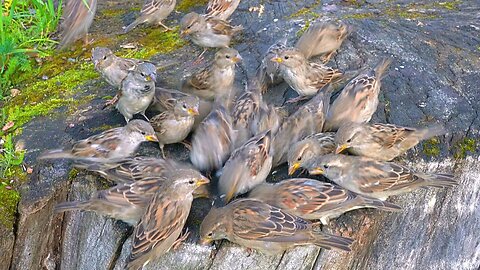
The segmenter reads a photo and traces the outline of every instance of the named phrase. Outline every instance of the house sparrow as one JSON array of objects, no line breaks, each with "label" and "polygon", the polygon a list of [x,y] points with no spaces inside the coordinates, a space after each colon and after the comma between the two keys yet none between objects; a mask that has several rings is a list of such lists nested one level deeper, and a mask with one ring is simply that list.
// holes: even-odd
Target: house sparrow
[{"label": "house sparrow", "polygon": [[335,152],[336,145],[334,141],[335,137],[335,133],[331,132],[325,133],[318,133],[310,135],[299,141],[293,144],[289,150],[287,158],[289,167],[288,174],[291,175],[300,168],[304,167],[314,161],[317,157]]},{"label": "house sparrow", "polygon": [[127,77],[122,82],[119,97],[116,106],[117,110],[122,114],[127,122],[134,117],[132,115],[139,113],[148,120],[148,118],[144,115],[146,110],[152,101],[155,93],[156,67],[150,63],[143,63],[137,66],[137,70],[129,71]]},{"label": "house sparrow", "polygon": [[228,202],[236,195],[247,192],[257,185],[265,181],[272,167],[271,140],[271,133],[269,130],[250,139],[243,145],[234,151],[223,167],[221,176],[218,183],[220,194],[225,195],[225,200]]},{"label": "house sparrow", "polygon": [[141,143],[147,141],[158,142],[158,139],[152,127],[148,122],[141,120],[132,120],[125,126],[111,129],[83,140],[78,141],[69,148],[48,151],[40,156],[38,159],[58,159],[62,158],[69,159],[90,159],[97,160],[119,158],[127,157],[133,154]]},{"label": "house sparrow", "polygon": [[375,208],[387,211],[400,211],[401,207],[391,203],[376,199],[365,197],[352,192],[333,184],[321,182],[317,180],[301,178],[280,181],[279,183],[271,184],[264,183],[258,186],[250,192],[249,198],[260,200],[268,204],[279,208],[293,215],[310,220],[320,220],[322,224],[328,225],[330,219],[336,218],[349,211],[362,208]]},{"label": "house sparrow", "polygon": [[254,136],[265,131],[270,130],[273,137],[277,133],[280,127],[287,115],[287,112],[280,107],[275,107],[272,105],[268,105],[264,104],[264,106],[260,107],[260,112],[256,115],[256,119],[251,126],[251,129]]},{"label": "house sparrow", "polygon": [[237,50],[229,48],[222,48],[216,54],[213,63],[207,67],[196,72],[191,75],[184,80],[181,87],[182,91],[186,93],[193,94],[205,100],[212,101],[214,100],[216,96],[224,94],[232,88],[235,76],[235,65],[241,61],[242,59]]},{"label": "house sparrow", "polygon": [[280,74],[280,70],[279,63],[271,60],[278,55],[287,48],[287,38],[282,38],[275,43],[269,47],[266,53],[263,57],[260,65],[257,70],[256,75],[257,80],[261,83],[262,92],[265,92],[268,88],[269,85],[275,85],[281,83],[283,79]]},{"label": "house sparrow", "polygon": [[342,72],[336,69],[320,64],[309,62],[302,52],[295,48],[286,48],[270,60],[279,63],[279,67],[281,76],[289,85],[293,89],[298,93],[300,97],[289,102],[297,101],[306,97],[314,95],[321,90],[328,84],[338,82],[342,77]]},{"label": "house sparrow", "polygon": [[98,173],[103,177],[116,183],[128,183],[134,181],[144,180],[148,178],[152,178],[165,177],[166,173],[179,169],[190,168],[186,165],[171,159],[166,159],[142,156],[138,156],[136,157],[132,157],[112,159],[99,162],[95,160],[76,160],[73,165],[77,168],[84,169]]},{"label": "house sparrow", "polygon": [[273,163],[273,168],[287,161],[287,155],[291,145],[304,138],[307,136],[320,132],[323,128],[326,112],[327,114],[330,99],[333,88],[330,84],[325,90],[318,93],[309,101],[302,106],[294,113],[284,120],[273,139],[272,145],[274,154]]},{"label": "house sparrow", "polygon": [[159,114],[153,117],[150,121],[159,141],[160,147],[162,151],[163,156],[165,159],[164,150],[163,152],[164,145],[169,144],[177,143],[183,141],[188,135],[192,129],[194,122],[194,118],[198,113],[198,104],[187,104],[185,101],[183,104],[179,104],[175,107],[173,111],[166,111]]},{"label": "house sparrow", "polygon": [[226,108],[222,105],[216,106],[197,128],[193,134],[191,144],[192,142],[192,148],[190,152],[190,160],[195,167],[202,171],[210,171],[221,168],[223,164],[228,158],[234,149],[234,145],[236,134],[232,126],[232,119]]},{"label": "house sparrow", "polygon": [[140,269],[151,261],[166,253],[173,247],[182,242],[189,234],[179,237],[189,214],[193,198],[192,192],[200,186],[209,183],[208,179],[198,173],[192,174],[186,174],[182,172],[178,172],[166,185],[161,187],[148,204],[147,208],[134,229],[131,252],[127,260],[127,264],[126,269]]},{"label": "house sparrow", "polygon": [[130,225],[133,226],[139,221],[148,203],[159,188],[166,179],[161,177],[154,177],[143,180],[139,180],[134,182],[128,182],[119,184],[106,190],[98,191],[91,199],[84,201],[79,201],[65,202],[58,204],[55,208],[55,212],[57,213],[76,210],[93,211],[101,215],[105,215],[114,219],[121,220]]},{"label": "house sparrow", "polygon": [[233,13],[237,8],[240,2],[240,0],[210,0],[207,5],[205,16],[207,18],[214,18],[226,21]]},{"label": "house sparrow", "polygon": [[327,22],[318,21],[311,24],[307,30],[305,31],[297,42],[295,46],[305,57],[307,59],[317,56],[321,57],[323,63],[327,63],[329,60],[340,47],[345,39],[353,29],[351,27],[343,23]]},{"label": "house sparrow", "polygon": [[382,59],[375,69],[364,74],[361,74],[349,82],[344,88],[339,96],[335,99],[328,112],[324,131],[337,131],[342,124],[347,122],[364,123],[369,121],[376,110],[379,101],[378,96],[381,85],[381,80],[385,72],[391,63],[391,59]]},{"label": "house sparrow", "polygon": [[156,110],[161,112],[168,111],[180,110],[184,105],[189,108],[199,107],[199,99],[197,96],[181,92],[181,91],[171,89],[167,89],[159,87],[155,87],[155,94],[154,99],[150,107]]},{"label": "house sparrow", "polygon": [[315,245],[325,249],[337,249],[346,251],[350,251],[350,246],[353,242],[353,239],[332,235],[321,231],[318,225],[286,212],[278,208],[254,199],[239,199],[221,208],[212,208],[203,221],[200,228],[200,236],[202,243],[206,244],[214,240],[226,239],[233,242],[249,248],[255,249],[263,253],[270,254],[278,254],[296,246],[307,245]]},{"label": "house sparrow", "polygon": [[435,125],[430,127],[418,129],[399,126],[391,124],[380,124],[382,123],[370,124],[354,123],[350,122],[345,124],[340,127],[335,136],[336,150],[337,154],[345,150],[354,155],[367,157],[383,161],[389,161],[404,153],[418,144],[421,140],[425,140],[435,136],[443,135],[447,132],[444,127],[440,125]]},{"label": "house sparrow", "polygon": [[135,70],[142,61],[135,59],[129,59],[116,56],[110,49],[103,47],[96,47],[92,49],[92,61],[96,70],[97,70],[108,83],[116,88],[120,88],[122,81],[126,78],[129,71]]},{"label": "house sparrow", "polygon": [[237,148],[244,144],[246,141],[255,135],[252,127],[258,119],[259,112],[261,107],[265,105],[256,80],[248,82],[245,90],[235,101],[233,105],[232,112],[233,127],[237,132],[235,144],[235,148]]},{"label": "house sparrow", "polygon": [[133,22],[124,29],[124,34],[130,31],[140,24],[146,23],[151,24],[157,24],[163,27],[168,30],[173,30],[162,23],[163,20],[168,17],[173,10],[176,4],[176,0],[145,0],[142,8],[140,12],[140,16]]},{"label": "house sparrow", "polygon": [[329,154],[318,158],[308,169],[310,174],[315,175],[321,174],[323,175],[342,187],[359,194],[369,197],[384,200],[390,196],[397,195],[409,192],[421,187],[436,187],[438,188],[455,186],[459,184],[453,179],[453,175],[445,174],[432,174],[416,172],[402,165],[391,162],[384,162],[364,157],[360,157]]},{"label": "house sparrow", "polygon": [[228,22],[214,18],[210,18],[208,19],[194,12],[191,12],[183,17],[180,23],[181,35],[184,36],[188,35],[195,44],[205,49],[199,57],[200,58],[205,52],[207,48],[222,48],[229,47],[232,36],[243,30],[243,26],[231,26]]},{"label": "house sparrow", "polygon": [[59,28],[61,32],[61,39],[59,44],[57,48],[61,50],[64,49],[74,42],[82,38],[85,38],[85,44],[89,43],[88,38],[88,31],[93,21],[96,12],[97,6],[97,0],[88,0],[84,1],[72,0],[68,0],[63,10],[62,18],[64,19],[61,24]]}]

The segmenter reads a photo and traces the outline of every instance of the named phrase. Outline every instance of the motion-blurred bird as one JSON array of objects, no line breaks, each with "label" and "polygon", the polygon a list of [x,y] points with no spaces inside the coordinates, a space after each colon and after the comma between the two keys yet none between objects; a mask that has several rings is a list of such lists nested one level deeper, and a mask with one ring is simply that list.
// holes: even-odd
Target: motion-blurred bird
[{"label": "motion-blurred bird", "polygon": [[225,200],[228,202],[236,195],[247,192],[257,185],[265,181],[272,167],[271,140],[271,131],[267,131],[252,138],[233,152],[223,168],[221,176],[218,183],[219,190],[221,195],[225,195]]},{"label": "motion-blurred bird", "polygon": [[97,6],[97,0],[88,0],[84,1],[76,0],[67,0],[62,15],[63,20],[59,28],[61,30],[60,37],[60,42],[57,48],[60,49],[64,49],[79,39],[84,38],[84,43],[87,44],[88,42],[88,31],[93,21],[96,12]]}]

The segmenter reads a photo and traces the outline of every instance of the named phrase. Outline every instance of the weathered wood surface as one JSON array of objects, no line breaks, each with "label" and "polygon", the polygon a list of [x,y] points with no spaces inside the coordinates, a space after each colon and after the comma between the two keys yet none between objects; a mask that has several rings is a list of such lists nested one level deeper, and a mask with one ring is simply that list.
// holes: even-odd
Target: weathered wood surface
[{"label": "weathered wood surface", "polygon": [[[298,248],[277,256],[267,256],[257,253],[249,255],[245,249],[225,241],[220,242],[212,256],[212,247],[197,246],[198,228],[211,203],[207,200],[195,201],[187,226],[193,233],[181,248],[148,265],[145,269],[389,269],[480,269],[480,172],[478,144],[480,121],[478,115],[480,104],[480,4],[476,1],[460,1],[456,9],[451,10],[433,1],[370,1],[356,1],[358,6],[340,1],[269,1],[244,0],[232,18],[234,23],[241,23],[246,27],[242,38],[234,47],[240,51],[251,74],[258,63],[260,57],[270,44],[285,35],[294,43],[296,33],[315,12],[326,18],[341,18],[355,26],[355,30],[330,64],[344,70],[352,70],[374,65],[381,57],[390,56],[395,60],[383,82],[380,105],[373,120],[411,126],[423,125],[436,121],[444,123],[449,131],[440,141],[440,155],[431,157],[425,155],[421,145],[400,160],[420,170],[432,172],[452,172],[460,183],[457,188],[446,190],[420,190],[391,200],[405,208],[401,213],[387,213],[369,210],[361,210],[349,213],[332,222],[326,230],[356,239],[351,253],[321,250],[314,247]],[[35,158],[44,149],[56,147],[60,144],[92,135],[95,127],[105,124],[123,125],[123,118],[113,111],[100,111],[103,101],[100,97],[115,92],[99,79],[85,86],[85,94],[98,94],[99,98],[72,116],[41,117],[26,125],[22,136],[29,148],[27,162],[34,167],[35,172],[30,181],[21,188],[21,199],[15,231],[0,234],[0,269],[122,269],[130,247],[130,228],[123,223],[91,213],[73,212],[62,215],[53,215],[53,206],[60,201],[87,198],[106,185],[105,181],[85,172],[69,178],[70,165],[63,161],[36,164]],[[160,74],[161,85],[175,87],[181,74],[199,50],[192,45],[188,45],[169,55],[157,55],[152,59],[160,63],[175,58],[181,63]],[[294,92],[284,84],[266,93],[266,100],[280,104],[287,98],[294,96]],[[453,158],[454,153],[458,153],[465,138],[472,138],[478,147],[475,152]],[[185,150],[178,146],[167,146],[167,155],[187,159]],[[112,34],[112,28],[105,29],[106,22],[99,19],[94,22],[93,32]],[[111,8],[119,2],[130,7],[141,2],[124,4],[121,0],[101,2],[98,11]],[[286,178],[286,168],[280,166],[272,179],[277,180]],[[159,150],[147,145],[141,149],[146,154],[159,155]],[[423,14],[433,14],[427,18],[408,18],[408,14]],[[250,12],[248,8],[264,6],[264,13]],[[303,7],[309,8],[299,16],[291,16]],[[120,20],[130,20],[134,14],[130,12]],[[75,128],[66,128],[67,123],[75,123]],[[174,14],[177,23],[182,14]]]}]

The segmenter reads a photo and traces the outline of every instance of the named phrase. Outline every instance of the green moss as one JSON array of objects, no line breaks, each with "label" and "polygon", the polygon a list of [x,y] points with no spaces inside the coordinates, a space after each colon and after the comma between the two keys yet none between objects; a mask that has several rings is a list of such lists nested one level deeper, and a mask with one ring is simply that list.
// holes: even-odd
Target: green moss
[{"label": "green moss", "polygon": [[37,116],[47,115],[55,109],[67,105],[77,105],[86,99],[73,99],[72,97],[76,92],[78,86],[87,81],[98,77],[91,63],[85,63],[80,65],[75,69],[68,70],[47,80],[36,82],[23,88],[20,95],[14,98],[6,105],[7,121],[13,121],[15,125],[13,129],[20,127],[32,119]]},{"label": "green moss", "polygon": [[367,13],[362,13],[348,14],[343,16],[344,19],[358,19],[356,20],[366,19],[370,18],[375,17],[375,14],[369,12]]},{"label": "green moss", "polygon": [[17,205],[20,199],[20,196],[17,190],[11,189],[7,189],[5,184],[0,184],[0,224],[7,229],[13,229],[15,221],[15,217],[17,210]]},{"label": "green moss", "polygon": [[104,124],[99,126],[98,126],[91,129],[91,131],[95,133],[100,132],[106,131],[106,130],[114,128],[115,126]]},{"label": "green moss", "polygon": [[304,7],[287,17],[289,18],[292,19],[290,18],[304,17],[309,16],[315,18],[317,18],[321,16],[317,13],[311,10],[313,7],[308,8]]},{"label": "green moss", "polygon": [[200,6],[205,6],[208,2],[208,0],[182,0],[177,4],[176,9],[177,11],[182,12],[189,12],[192,8]]},{"label": "green moss", "polygon": [[172,31],[166,31],[162,28],[149,29],[151,30],[143,37],[139,39],[139,43],[143,45],[141,49],[135,50],[129,50],[119,56],[126,57],[136,58],[143,59],[147,59],[158,53],[169,53],[178,49],[184,46],[185,42],[180,36],[178,31],[180,27],[176,26]]},{"label": "green moss", "polygon": [[476,152],[477,150],[477,143],[475,139],[471,138],[463,138],[465,139],[459,141],[453,146],[454,150],[454,157],[457,159],[464,159],[467,155],[468,153],[472,154]]},{"label": "green moss", "polygon": [[125,10],[121,9],[112,9],[110,10],[105,10],[101,11],[101,15],[107,18],[116,17],[125,13]]},{"label": "green moss", "polygon": [[463,2],[459,0],[454,0],[456,1],[449,1],[445,2],[435,3],[436,6],[439,7],[449,10],[456,10],[460,9],[457,7]]},{"label": "green moss", "polygon": [[68,177],[69,180],[73,180],[74,179],[78,176],[79,172],[76,168],[72,168],[69,172]]},{"label": "green moss", "polygon": [[438,138],[435,137],[428,140],[424,141],[423,146],[423,151],[425,154],[426,155],[432,157],[439,156],[440,154],[440,142]]}]

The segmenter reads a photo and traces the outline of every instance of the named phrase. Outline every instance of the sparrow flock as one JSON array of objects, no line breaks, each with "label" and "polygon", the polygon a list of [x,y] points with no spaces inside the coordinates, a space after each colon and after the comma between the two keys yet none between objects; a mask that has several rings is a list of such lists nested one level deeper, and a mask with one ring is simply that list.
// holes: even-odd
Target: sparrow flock
[{"label": "sparrow flock", "polygon": [[[110,102],[124,117],[127,123],[124,127],[115,128],[79,141],[63,149],[46,151],[39,159],[70,159],[76,167],[97,173],[115,184],[108,189],[99,191],[88,200],[60,203],[55,212],[76,210],[93,211],[125,222],[134,227],[132,245],[126,269],[138,269],[180,245],[189,234],[183,231],[194,198],[207,197],[215,202],[200,226],[200,241],[204,243],[224,239],[270,255],[301,245],[315,245],[322,248],[349,251],[354,240],[322,231],[322,226],[346,212],[361,208],[374,208],[386,211],[401,211],[401,207],[385,200],[389,197],[402,194],[423,187],[451,187],[457,185],[452,175],[418,172],[394,160],[423,140],[447,133],[441,124],[417,129],[390,124],[369,123],[378,106],[381,82],[393,60],[389,58],[380,59],[376,67],[364,69],[353,76],[327,64],[353,29],[342,22],[315,21],[291,48],[285,38],[270,46],[244,90],[236,91],[234,84],[236,67],[242,60],[239,52],[230,47],[231,39],[242,30],[242,26],[231,26],[229,19],[241,0],[210,0],[204,14],[188,13],[180,22],[181,34],[203,49],[218,48],[210,64],[184,77],[178,90],[156,86],[157,68],[150,61],[117,57],[109,48],[93,48],[92,58],[95,68],[110,85],[118,90],[117,96]],[[93,0],[86,4],[81,1],[68,1],[65,10],[69,18],[63,22],[62,48],[87,34],[98,2]],[[175,7],[176,0],[146,0],[138,18],[124,29],[126,33],[142,23],[157,24],[170,31],[164,22]],[[288,103],[309,99],[290,115],[280,108],[266,102],[262,96],[271,86],[284,82],[299,95]],[[302,177],[271,183],[265,181],[274,167],[288,163],[288,174],[293,175],[301,169],[311,175],[324,175],[329,182]],[[176,143],[185,143],[190,151],[190,163],[165,157],[163,146]],[[163,158],[135,156],[137,146],[146,141],[157,142],[162,150]],[[156,114],[149,118],[145,115],[147,110]],[[191,135],[190,143],[183,141]]]}]

